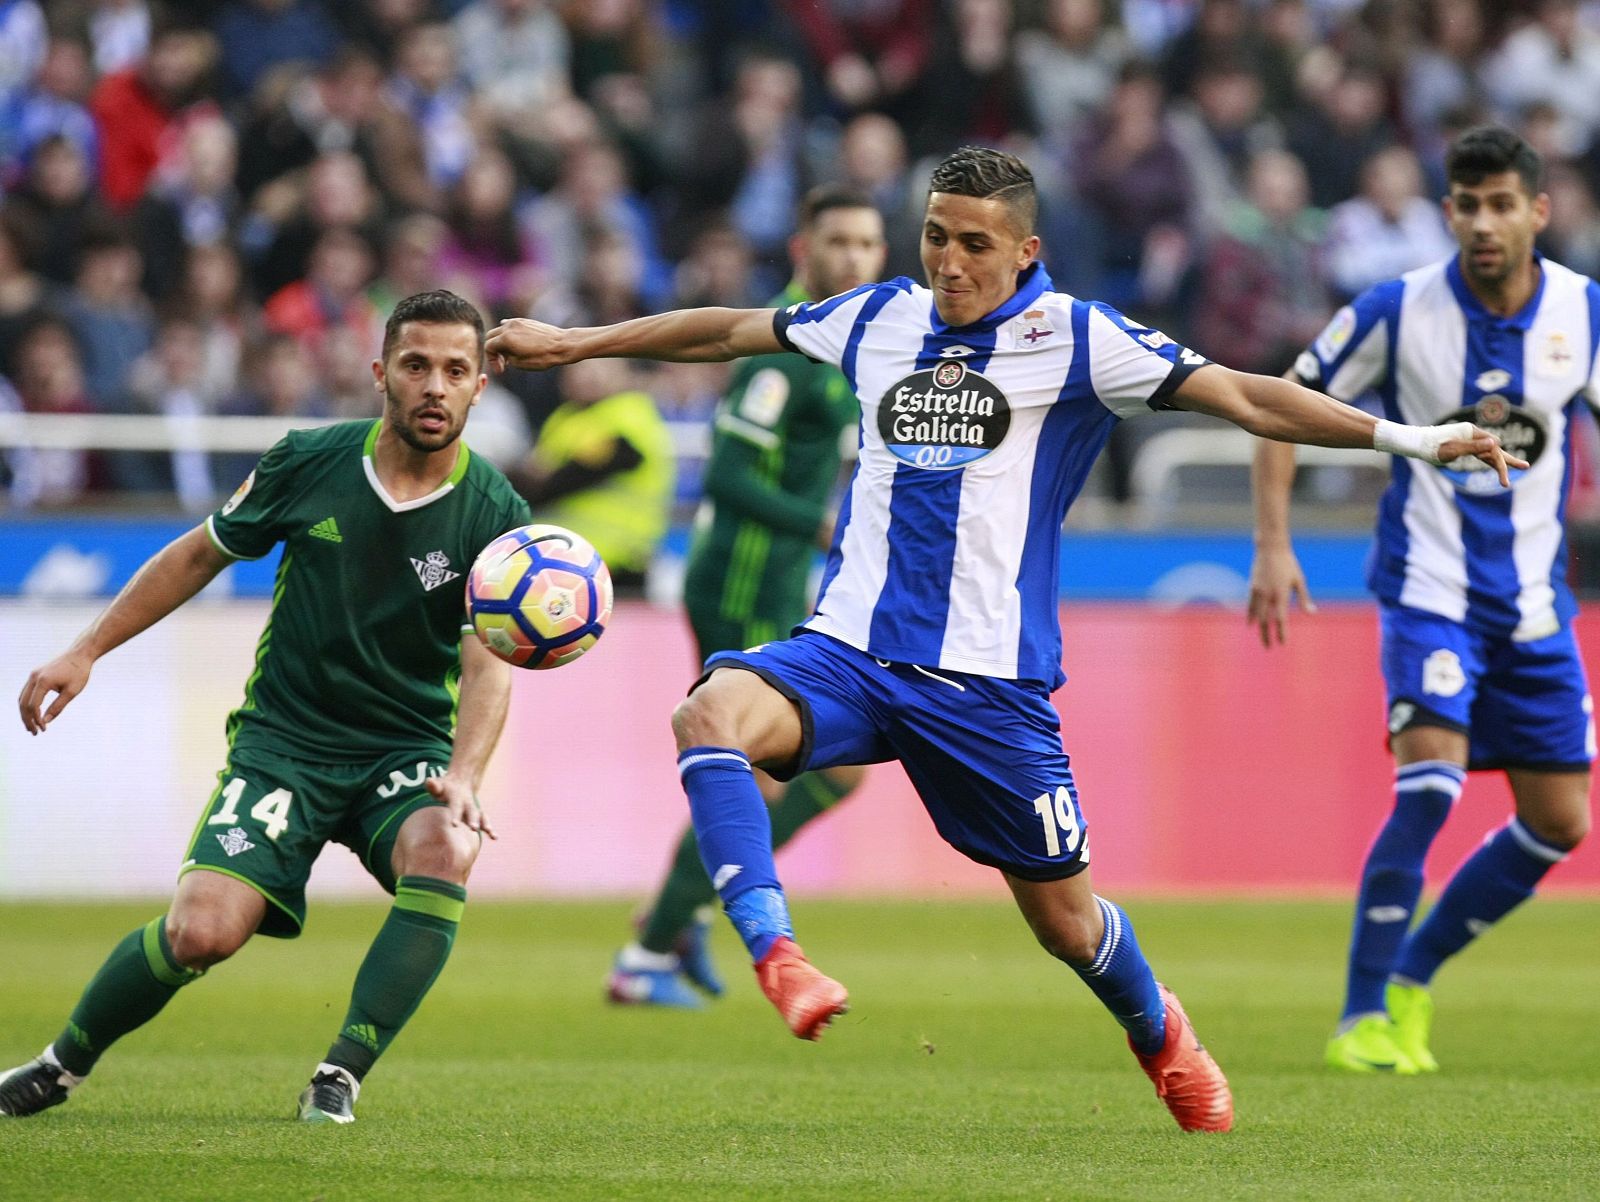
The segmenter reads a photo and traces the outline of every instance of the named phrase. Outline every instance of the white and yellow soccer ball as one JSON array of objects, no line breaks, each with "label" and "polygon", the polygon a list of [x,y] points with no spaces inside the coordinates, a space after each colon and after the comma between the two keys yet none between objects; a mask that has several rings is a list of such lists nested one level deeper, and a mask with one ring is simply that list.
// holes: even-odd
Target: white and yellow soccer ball
[{"label": "white and yellow soccer ball", "polygon": [[503,533],[481,551],[470,570],[466,592],[467,613],[478,638],[496,656],[520,668],[543,669],[557,667],[577,659],[598,641],[611,617],[613,593],[609,570],[594,548],[578,534],[557,525],[533,524]]}]

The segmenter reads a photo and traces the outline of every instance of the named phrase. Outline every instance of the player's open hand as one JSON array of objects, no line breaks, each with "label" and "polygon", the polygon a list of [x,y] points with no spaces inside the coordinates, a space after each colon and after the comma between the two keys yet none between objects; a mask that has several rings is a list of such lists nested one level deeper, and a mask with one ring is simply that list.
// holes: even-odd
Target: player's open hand
[{"label": "player's open hand", "polygon": [[487,335],[485,350],[491,364],[501,373],[510,366],[528,370],[544,370],[568,362],[562,353],[566,331],[558,327],[527,318],[514,318],[497,325]]},{"label": "player's open hand", "polygon": [[432,796],[443,803],[449,815],[452,825],[462,825],[491,839],[498,839],[479,803],[475,791],[468,781],[447,771],[443,776],[431,777],[425,781],[425,786]]},{"label": "player's open hand", "polygon": [[[85,656],[68,652],[35,670],[29,676],[19,698],[19,707],[24,727],[33,735],[41,733],[87,685],[93,662]],[[40,712],[51,692],[56,694],[54,701]]]},{"label": "player's open hand", "polygon": [[1257,626],[1263,646],[1270,648],[1275,641],[1282,644],[1287,642],[1289,612],[1293,600],[1298,599],[1301,606],[1308,614],[1316,613],[1316,606],[1311,597],[1300,565],[1291,547],[1283,546],[1258,549],[1252,564],[1249,586],[1247,621]]},{"label": "player's open hand", "polygon": [[1447,440],[1439,445],[1438,463],[1447,464],[1456,459],[1469,456],[1476,458],[1496,472],[1502,487],[1510,487],[1508,468],[1525,469],[1530,466],[1527,461],[1506,452],[1495,436],[1473,425],[1469,437]]}]

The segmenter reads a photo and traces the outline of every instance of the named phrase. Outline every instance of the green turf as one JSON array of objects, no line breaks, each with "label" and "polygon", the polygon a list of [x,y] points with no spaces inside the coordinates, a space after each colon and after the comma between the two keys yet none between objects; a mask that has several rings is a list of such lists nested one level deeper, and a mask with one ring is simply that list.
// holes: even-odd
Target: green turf
[{"label": "green turf", "polygon": [[[154,1024],[124,1040],[68,1105],[26,1122],[0,1120],[0,1198],[151,1202],[167,1199],[857,1199],[1449,1199],[1600,1198],[1599,902],[1553,899],[1526,907],[1440,975],[1435,1047],[1444,1071],[1423,1079],[1345,1078],[1318,1067],[1339,989],[1347,904],[1144,901],[1130,906],[1157,972],[1175,987],[1234,1084],[1239,1122],[1232,1136],[1180,1136],[1089,991],[1037,949],[1008,905],[799,902],[802,937],[820,964],[851,986],[854,1008],[815,1046],[792,1039],[756,990],[727,930],[716,936],[733,995],[700,1015],[611,1009],[600,1002],[603,971],[628,914],[627,904],[473,905],[441,984],[371,1078],[352,1128],[303,1127],[288,1119],[296,1095],[342,1017],[349,980],[384,911],[378,906],[315,906],[308,935],[291,944],[262,939],[180,996]],[[103,953],[155,906],[0,905],[0,1065],[31,1057],[52,1036]]]}]

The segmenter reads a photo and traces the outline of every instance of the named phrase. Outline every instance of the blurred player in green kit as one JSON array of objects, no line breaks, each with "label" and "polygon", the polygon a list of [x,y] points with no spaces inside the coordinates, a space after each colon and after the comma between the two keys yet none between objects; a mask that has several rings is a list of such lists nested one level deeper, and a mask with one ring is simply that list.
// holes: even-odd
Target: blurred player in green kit
[{"label": "blurred player in green kit", "polygon": [[[780,352],[741,361],[715,421],[713,448],[704,479],[705,499],[692,543],[684,586],[684,601],[702,661],[716,651],[741,649],[784,637],[810,613],[809,581],[816,550],[828,548],[833,532],[832,496],[841,468],[841,437],[859,421],[859,403],[838,368]],[[639,929],[638,938],[617,955],[607,992],[614,1003],[698,1007],[702,997],[690,985],[714,997],[724,989],[706,948],[713,892],[691,830],[684,832],[668,874]],[[806,195],[790,250],[796,277],[771,304],[778,307],[834,296],[880,277],[886,255],[883,220],[865,196],[843,187],[823,186]],[[859,783],[863,769],[851,765],[803,775],[785,785],[761,777],[770,812],[774,847],[781,847],[803,826],[845,797]]]},{"label": "blurred player in green kit", "polygon": [[395,902],[358,972],[345,1021],[298,1103],[303,1121],[349,1123],[363,1077],[416,1009],[446,963],[464,907],[468,876],[488,827],[475,795],[506,715],[512,668],[486,651],[464,622],[465,577],[478,551],[503,531],[529,522],[527,506],[498,471],[459,440],[484,386],[482,318],[471,304],[446,291],[403,299],[388,322],[373,381],[383,404],[381,418],[292,432],[270,449],[228,503],[154,556],[67,651],[31,674],[18,701],[28,731],[40,735],[87,685],[94,661],[180,607],[235,560],[261,558],[283,543],[271,610],[241,706],[228,717],[228,757],[183,859],[170,910],[124,938],[90,982],[62,1032],[37,1058],[0,1077],[0,1116],[25,1117],[67,1100],[113,1042],[154,1018],[179,990],[240,949],[254,933],[293,939],[303,927],[310,867],[329,839],[348,846]]}]

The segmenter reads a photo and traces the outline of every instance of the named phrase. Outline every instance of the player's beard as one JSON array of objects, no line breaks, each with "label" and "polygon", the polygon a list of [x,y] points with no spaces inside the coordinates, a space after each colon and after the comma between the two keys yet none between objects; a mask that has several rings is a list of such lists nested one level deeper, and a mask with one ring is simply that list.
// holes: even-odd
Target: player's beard
[{"label": "player's beard", "polygon": [[[464,427],[466,415],[465,410],[458,416],[446,405],[420,402],[404,407],[395,399],[395,393],[391,391],[388,406],[387,420],[395,432],[408,446],[422,453],[433,453],[447,448],[459,438]],[[437,432],[424,431],[417,426],[418,415],[428,410],[438,410],[445,418],[444,428]]]}]

